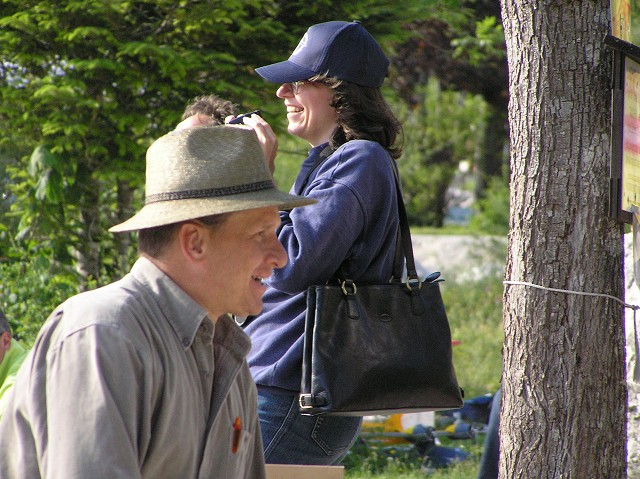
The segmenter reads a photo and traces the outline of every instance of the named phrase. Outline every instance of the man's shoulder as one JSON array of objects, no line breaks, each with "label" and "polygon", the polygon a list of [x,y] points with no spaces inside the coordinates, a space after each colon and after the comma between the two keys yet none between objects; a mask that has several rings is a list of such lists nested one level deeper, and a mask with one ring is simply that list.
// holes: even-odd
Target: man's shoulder
[{"label": "man's shoulder", "polygon": [[139,314],[146,302],[140,299],[148,294],[141,285],[126,278],[94,290],[83,292],[68,299],[56,308],[52,315],[58,323],[58,327],[62,326],[66,333],[69,334],[86,327],[99,325],[117,327],[124,323],[133,316]]},{"label": "man's shoulder", "polygon": [[98,288],[80,293],[67,299],[61,306],[68,310],[72,308],[80,310],[85,309],[95,310],[110,309],[116,309],[125,305],[133,299],[140,296],[143,292],[141,285],[131,281],[129,276],[125,276],[123,279]]}]

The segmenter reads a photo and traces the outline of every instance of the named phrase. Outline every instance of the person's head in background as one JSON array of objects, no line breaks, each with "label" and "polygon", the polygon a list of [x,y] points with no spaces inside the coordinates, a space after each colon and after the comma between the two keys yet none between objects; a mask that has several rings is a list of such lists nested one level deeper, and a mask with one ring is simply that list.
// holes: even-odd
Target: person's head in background
[{"label": "person's head in background", "polygon": [[[225,100],[215,95],[208,95],[195,98],[186,108],[182,116],[182,120],[175,128],[176,131],[198,126],[203,126],[224,125],[230,119],[236,117],[238,109],[237,105],[227,100]],[[261,118],[257,113],[250,117],[244,118],[242,124],[253,128],[256,134],[269,169],[272,175],[275,169],[275,158],[277,154],[278,146],[278,141],[276,135],[266,121]]]},{"label": "person's head in background", "polygon": [[236,115],[237,113],[237,106],[230,101],[221,98],[215,95],[198,96],[187,106],[181,118],[181,122],[176,126],[176,130],[188,128],[193,126],[210,125],[221,125],[225,123],[225,118]]},{"label": "person's head in background", "polygon": [[288,60],[258,68],[256,72],[268,81],[281,84],[276,93],[286,106],[289,132],[306,140],[314,147],[328,141],[334,149],[351,140],[358,139],[376,141],[396,159],[401,155],[402,146],[394,144],[401,131],[401,126],[383,96],[380,88],[388,71],[389,61],[376,41],[359,22],[332,21],[314,25],[309,28]]},{"label": "person's head in background", "polygon": [[12,335],[10,326],[8,321],[3,311],[0,309],[0,364],[4,359],[5,355],[11,347],[11,343]]}]

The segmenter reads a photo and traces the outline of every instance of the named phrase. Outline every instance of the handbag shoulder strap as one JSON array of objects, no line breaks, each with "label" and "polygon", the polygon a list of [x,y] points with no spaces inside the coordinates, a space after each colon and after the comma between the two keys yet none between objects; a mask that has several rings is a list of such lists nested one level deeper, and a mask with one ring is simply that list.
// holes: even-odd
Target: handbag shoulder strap
[{"label": "handbag shoulder strap", "polygon": [[[412,280],[420,281],[416,269],[410,231],[408,220],[402,194],[402,190],[398,168],[396,161],[390,157],[394,174],[396,184],[397,200],[399,216],[399,222],[400,230],[398,243],[396,247],[396,259],[399,256],[398,251],[400,249],[404,256],[407,269],[407,281]],[[394,264],[394,277],[399,278],[402,276],[396,276]]]},{"label": "handbag shoulder strap", "polygon": [[318,155],[313,165],[309,169],[301,180],[300,182],[296,181],[294,187],[296,194],[301,195],[308,183],[310,177],[317,168],[336,150],[329,143]]},{"label": "handbag shoulder strap", "polygon": [[[404,264],[406,264],[407,274],[407,281],[420,282],[415,263],[409,225],[402,194],[402,190],[398,168],[396,161],[389,155],[395,179],[399,220],[399,232],[396,241],[393,270],[393,280],[400,280],[402,277]],[[338,270],[335,278],[340,278],[348,280],[343,263]]]}]

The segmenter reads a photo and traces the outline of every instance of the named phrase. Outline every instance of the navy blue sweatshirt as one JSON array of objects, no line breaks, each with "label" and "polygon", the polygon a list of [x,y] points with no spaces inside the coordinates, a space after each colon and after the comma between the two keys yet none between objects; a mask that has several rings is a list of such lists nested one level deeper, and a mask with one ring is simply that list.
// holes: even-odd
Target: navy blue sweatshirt
[{"label": "navy blue sweatshirt", "polygon": [[320,153],[327,145],[314,147],[302,165],[298,178],[291,192],[319,200],[317,204],[281,213],[282,223],[278,232],[279,239],[288,253],[289,261],[284,268],[276,270],[267,282],[269,287],[263,298],[265,308],[244,330],[252,339],[252,349],[248,359],[252,375],[258,385],[293,391],[300,391],[306,299],[305,291],[310,285],[327,283],[345,261],[346,271],[356,283],[387,282],[392,274],[396,240],[398,232],[398,213],[395,183],[391,156],[376,141],[352,140],[339,148],[321,163],[311,174],[305,185],[302,180],[317,162]]}]

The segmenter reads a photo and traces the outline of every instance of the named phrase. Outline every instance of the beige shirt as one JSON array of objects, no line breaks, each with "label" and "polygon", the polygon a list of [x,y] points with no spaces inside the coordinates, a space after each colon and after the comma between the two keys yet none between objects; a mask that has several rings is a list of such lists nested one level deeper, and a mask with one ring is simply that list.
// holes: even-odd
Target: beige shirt
[{"label": "beige shirt", "polygon": [[215,326],[200,306],[148,260],[141,258],[122,280],[100,289],[75,296],[58,307],[44,325],[16,380],[14,394],[0,423],[0,475],[4,478],[264,478],[264,463],[257,411],[257,395],[245,358],[250,348],[250,340],[229,317],[220,318]]}]

